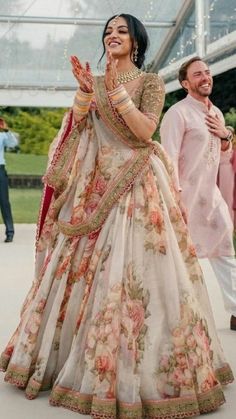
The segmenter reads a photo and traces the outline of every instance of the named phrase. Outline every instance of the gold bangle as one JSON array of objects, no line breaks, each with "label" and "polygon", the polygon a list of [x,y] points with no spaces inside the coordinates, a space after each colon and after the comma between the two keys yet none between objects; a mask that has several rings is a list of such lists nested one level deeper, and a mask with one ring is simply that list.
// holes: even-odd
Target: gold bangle
[{"label": "gold bangle", "polygon": [[73,106],[74,111],[75,109],[77,113],[83,116],[87,114],[89,110],[89,106],[88,105],[86,106],[82,106],[75,104]]},{"label": "gold bangle", "polygon": [[79,88],[76,93],[74,101],[73,107],[79,115],[84,116],[88,113],[90,106],[91,101],[94,94],[94,92],[89,93],[85,92],[84,92]]},{"label": "gold bangle", "polygon": [[123,85],[119,85],[118,87],[113,90],[108,92],[108,95],[111,100],[112,104],[116,109],[120,115],[124,115],[129,112],[135,108],[135,106],[128,93],[124,87]]},{"label": "gold bangle", "polygon": [[114,103],[121,100],[126,97],[129,96],[126,90],[123,85],[119,85],[119,86],[111,91],[108,92],[108,94],[109,98],[113,101],[111,102]]},{"label": "gold bangle", "polygon": [[94,92],[85,92],[83,91],[79,88],[76,93],[76,98],[77,96],[81,99],[87,100],[91,100],[94,94]]},{"label": "gold bangle", "polygon": [[126,114],[136,108],[135,107],[135,106],[132,100],[131,99],[121,107],[116,109],[118,110],[116,111],[118,111],[121,116],[122,114],[122,116]]}]

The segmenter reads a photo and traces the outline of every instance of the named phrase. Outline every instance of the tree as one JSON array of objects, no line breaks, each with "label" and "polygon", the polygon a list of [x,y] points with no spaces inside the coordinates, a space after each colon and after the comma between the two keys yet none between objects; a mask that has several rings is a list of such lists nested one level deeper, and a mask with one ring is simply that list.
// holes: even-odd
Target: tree
[{"label": "tree", "polygon": [[20,151],[27,154],[46,155],[50,144],[58,131],[59,130],[65,109],[51,109],[39,108],[35,113],[35,109],[26,111],[24,108],[14,108],[14,113],[11,108],[7,108],[0,114],[7,122],[12,131],[14,131],[20,135]]}]

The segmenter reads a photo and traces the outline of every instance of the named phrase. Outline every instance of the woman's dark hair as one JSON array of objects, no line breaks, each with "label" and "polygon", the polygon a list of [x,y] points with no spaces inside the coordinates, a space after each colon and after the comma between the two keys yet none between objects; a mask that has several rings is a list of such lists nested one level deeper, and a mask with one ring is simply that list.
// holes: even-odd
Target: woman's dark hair
[{"label": "woman's dark hair", "polygon": [[[145,28],[143,24],[135,17],[129,14],[121,14],[112,16],[106,23],[103,32],[102,36],[103,48],[103,53],[99,61],[99,65],[105,53],[105,47],[104,40],[108,24],[112,20],[118,16],[124,18],[126,22],[128,27],[128,31],[131,39],[132,45],[130,56],[131,60],[137,68],[142,68],[145,58],[145,53],[149,45],[149,39]],[[138,50],[137,57],[137,61],[133,62],[133,51],[137,43]]]}]

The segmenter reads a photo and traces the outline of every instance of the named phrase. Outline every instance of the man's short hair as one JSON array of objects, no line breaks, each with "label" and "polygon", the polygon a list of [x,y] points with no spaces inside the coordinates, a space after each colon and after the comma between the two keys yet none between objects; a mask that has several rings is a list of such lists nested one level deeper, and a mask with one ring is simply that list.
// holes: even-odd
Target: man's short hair
[{"label": "man's short hair", "polygon": [[178,79],[181,85],[182,85],[182,81],[187,79],[187,71],[189,67],[192,63],[197,61],[201,61],[207,64],[207,63],[198,56],[195,56],[190,59],[182,64],[179,70]]}]

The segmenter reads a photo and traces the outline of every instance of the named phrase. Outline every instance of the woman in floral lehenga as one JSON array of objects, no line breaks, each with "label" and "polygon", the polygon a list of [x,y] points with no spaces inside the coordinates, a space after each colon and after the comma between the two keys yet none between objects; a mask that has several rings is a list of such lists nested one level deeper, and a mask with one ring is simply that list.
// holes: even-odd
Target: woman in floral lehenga
[{"label": "woman in floral lehenga", "polygon": [[151,141],[164,102],[164,90],[162,81],[157,74],[146,74],[139,69],[142,65],[147,44],[147,36],[143,25],[132,16],[123,14],[108,20],[103,35],[103,42],[107,55],[106,76],[93,78],[88,64],[84,69],[76,57],[71,57],[73,72],[80,85],[76,95],[72,111],[65,117],[61,131],[51,147],[51,158],[45,178],[45,189],[38,231],[35,280],[23,306],[20,324],[1,357],[1,368],[6,371],[5,380],[25,389],[28,398],[35,398],[40,390],[51,389],[50,403],[98,418],[114,419],[171,418],[189,417],[213,410],[225,402],[221,385],[233,381],[231,369],[225,360],[218,340],[203,278],[180,208],[172,177],[172,167],[160,145]]}]

